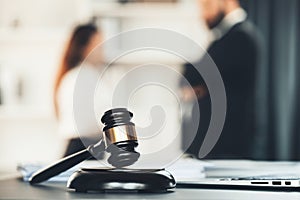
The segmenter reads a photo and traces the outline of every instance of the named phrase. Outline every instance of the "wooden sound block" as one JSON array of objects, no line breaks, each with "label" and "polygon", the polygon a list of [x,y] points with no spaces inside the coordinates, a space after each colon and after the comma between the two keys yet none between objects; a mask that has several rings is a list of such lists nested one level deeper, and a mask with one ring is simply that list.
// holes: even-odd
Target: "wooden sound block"
[{"label": "wooden sound block", "polygon": [[172,191],[176,187],[176,182],[173,176],[167,171],[163,169],[115,169],[93,168],[82,168],[74,173],[69,179],[67,185],[68,188],[76,191],[77,192],[138,192],[160,192],[160,193]]}]

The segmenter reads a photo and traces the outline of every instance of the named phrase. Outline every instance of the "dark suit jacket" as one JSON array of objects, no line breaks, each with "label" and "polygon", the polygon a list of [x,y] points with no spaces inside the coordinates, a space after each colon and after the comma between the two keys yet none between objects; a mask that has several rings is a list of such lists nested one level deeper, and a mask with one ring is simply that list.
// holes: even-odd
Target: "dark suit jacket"
[{"label": "dark suit jacket", "polygon": [[[212,43],[208,50],[208,53],[216,64],[220,72],[224,82],[227,99],[227,110],[225,124],[220,138],[216,145],[207,158],[251,158],[251,152],[255,131],[255,125],[254,121],[255,113],[255,108],[254,104],[255,96],[255,75],[259,62],[260,49],[259,46],[259,41],[255,27],[250,22],[246,21],[234,26],[220,39]],[[208,127],[211,114],[211,107],[209,94],[207,96],[199,100],[201,119],[197,135],[187,152],[197,155]],[[185,64],[185,77],[193,86],[205,84],[202,78],[190,64]],[[189,133],[184,131],[184,127],[188,127],[188,121],[183,126],[183,135]]]}]

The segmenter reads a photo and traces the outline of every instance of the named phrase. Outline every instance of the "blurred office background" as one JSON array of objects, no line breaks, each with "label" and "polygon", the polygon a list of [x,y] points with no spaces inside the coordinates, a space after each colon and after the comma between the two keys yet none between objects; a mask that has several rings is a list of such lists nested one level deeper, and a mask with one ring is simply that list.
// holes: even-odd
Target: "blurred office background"
[{"label": "blurred office background", "polygon": [[[60,157],[64,148],[64,144],[57,132],[57,124],[54,114],[52,98],[55,74],[67,39],[74,25],[92,19],[96,20],[104,34],[104,38],[107,39],[123,31],[144,27],[158,27],[170,29],[181,33],[191,38],[202,46],[207,47],[210,41],[210,36],[204,24],[199,17],[199,10],[195,0],[137,1],[97,0],[46,0],[42,1],[32,0],[21,1],[17,0],[0,0],[0,171],[13,171],[19,162],[47,162],[52,161]],[[256,135],[256,142],[254,146],[253,158],[258,159],[292,160],[300,158],[300,138],[299,133],[300,105],[298,100],[300,84],[299,79],[300,72],[298,68],[299,62],[300,8],[299,0],[241,0],[242,5],[248,13],[248,17],[258,26],[265,41],[265,53],[263,59],[263,64],[259,71],[257,94],[257,120],[259,124]],[[168,56],[156,55],[155,61],[169,63],[180,68],[182,63]],[[122,66],[129,68],[143,59],[147,59],[146,55],[138,57],[129,57]],[[179,149],[181,144],[174,148]]]},{"label": "blurred office background", "polygon": [[[204,46],[208,44],[207,33],[203,24],[199,19],[199,12],[194,1],[189,0],[179,1],[165,1],[120,3],[116,0],[69,0],[65,1],[53,0],[38,1],[34,0],[22,1],[14,1],[0,0],[0,88],[1,92],[0,117],[0,170],[15,170],[17,164],[24,162],[47,162],[52,161],[62,156],[65,146],[64,142],[58,133],[53,107],[53,91],[54,81],[61,57],[72,30],[79,23],[85,23],[93,19],[100,26],[105,40],[123,31],[144,27],[159,27],[177,31],[193,39],[200,44]],[[151,55],[147,54],[132,55],[124,60],[120,67],[116,67],[116,70],[128,70],[138,64],[143,64],[144,60],[153,61],[179,67],[183,63],[164,53],[157,55],[150,51]],[[152,94],[142,93],[144,105],[151,105]],[[167,132],[172,133],[174,129],[179,130],[180,123],[174,117],[174,125]],[[171,103],[170,107],[176,112],[176,105]],[[135,123],[143,123],[136,120],[141,118],[135,117]],[[176,85],[178,80],[171,80]],[[180,142],[175,148],[180,149]],[[177,116],[174,112],[171,116]]]},{"label": "blurred office background", "polygon": [[299,69],[300,59],[299,37],[300,31],[300,2],[296,0],[290,0],[286,1],[278,0],[268,0],[264,1],[254,0],[242,0],[241,3],[248,12],[248,16],[260,30],[263,36],[265,49],[261,67],[258,71],[257,106],[257,120],[258,124],[257,133],[257,142],[254,147],[254,158],[277,160],[300,160],[300,150],[299,146],[300,138],[299,130],[300,126],[299,122],[300,118],[299,90],[300,86],[299,77],[300,73]]}]

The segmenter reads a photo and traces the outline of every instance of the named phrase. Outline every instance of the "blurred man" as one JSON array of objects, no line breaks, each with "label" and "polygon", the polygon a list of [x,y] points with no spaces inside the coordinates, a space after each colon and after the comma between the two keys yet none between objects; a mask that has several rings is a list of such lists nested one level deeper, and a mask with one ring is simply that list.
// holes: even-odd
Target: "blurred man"
[{"label": "blurred man", "polygon": [[[214,41],[208,49],[208,53],[216,64],[220,72],[224,82],[227,99],[227,111],[225,123],[221,136],[219,140],[214,148],[207,158],[251,158],[251,151],[255,131],[254,118],[254,107],[255,73],[259,60],[259,45],[256,28],[246,19],[247,13],[242,9],[238,0],[199,0],[199,4],[202,10],[202,16],[208,27],[211,31],[214,37]],[[197,135],[187,152],[197,156],[209,124],[211,113],[211,107],[210,98],[205,83],[201,77],[189,63],[185,67],[185,76],[192,86],[199,100],[201,118]],[[184,96],[187,102],[192,91],[182,85]],[[189,133],[184,128],[189,126],[189,120],[183,124],[183,136]]]}]

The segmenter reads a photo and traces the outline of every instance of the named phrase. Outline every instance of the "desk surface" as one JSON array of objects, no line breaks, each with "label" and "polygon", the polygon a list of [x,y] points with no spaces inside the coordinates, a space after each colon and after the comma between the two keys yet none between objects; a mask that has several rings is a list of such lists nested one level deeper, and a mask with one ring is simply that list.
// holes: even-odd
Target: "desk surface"
[{"label": "desk surface", "polygon": [[[209,199],[207,200],[220,199],[232,200],[237,199],[262,199],[266,200],[271,199],[300,199],[300,192],[275,192],[253,191],[226,190],[188,189],[178,188],[173,192],[162,194],[153,194],[131,193],[77,193],[72,191],[68,191],[65,183],[46,183],[36,186],[32,186],[24,182],[20,179],[11,177],[0,179],[0,199]],[[222,164],[222,168],[209,171],[208,174],[211,177],[219,176],[219,174],[223,174],[223,176],[229,176],[232,174],[241,174],[250,168],[255,170],[254,166],[257,166],[255,172],[258,168],[262,169],[264,165],[270,170],[269,166],[274,165],[273,163],[243,162],[234,163],[226,161],[226,162]],[[243,166],[244,170],[224,170],[224,165],[233,166]],[[286,168],[286,163],[280,163],[275,165],[281,169]]]},{"label": "desk surface", "polygon": [[229,191],[225,190],[214,190],[192,189],[177,189],[173,192],[168,193],[164,194],[151,194],[129,193],[119,193],[115,194],[111,193],[95,193],[91,194],[87,193],[76,193],[71,191],[67,191],[66,185],[61,183],[59,184],[44,184],[37,186],[32,186],[16,178],[11,178],[0,181],[0,199],[199,199],[207,199],[211,200],[216,199],[229,199],[233,200],[238,199],[262,199],[266,200],[270,199],[274,200],[279,199],[300,199],[300,193],[271,192],[245,191],[237,191],[233,190]]}]

